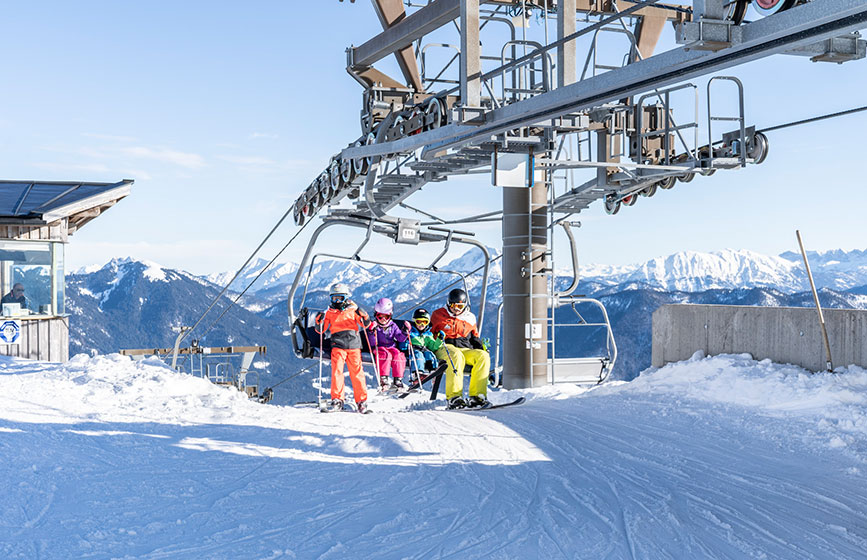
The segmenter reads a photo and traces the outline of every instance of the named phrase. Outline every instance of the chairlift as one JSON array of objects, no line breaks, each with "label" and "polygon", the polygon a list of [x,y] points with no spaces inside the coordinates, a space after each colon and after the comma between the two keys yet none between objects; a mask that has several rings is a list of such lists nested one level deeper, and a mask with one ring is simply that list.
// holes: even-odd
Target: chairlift
[{"label": "chairlift", "polygon": [[[550,351],[547,363],[547,382],[552,383],[573,383],[583,385],[598,385],[608,379],[617,359],[617,347],[606,308],[602,302],[594,298],[573,294],[578,285],[580,276],[579,272],[576,243],[571,230],[572,223],[564,220],[559,223],[563,228],[569,240],[573,269],[573,278],[571,283],[564,291],[554,294],[549,303],[549,325],[554,329],[554,335],[546,342],[550,344]],[[564,356],[557,353],[557,332],[567,329],[591,334],[595,333],[605,335],[605,350],[588,355],[580,355],[573,351]],[[500,385],[503,368],[499,362],[503,304],[498,305],[497,316],[496,343],[492,363],[491,383],[496,386]],[[567,304],[574,314],[574,318],[558,318],[556,311]],[[587,320],[589,314],[598,314],[599,320]],[[569,344],[570,349],[579,345]]]},{"label": "chairlift", "polygon": [[[315,314],[305,305],[316,260],[320,258],[378,265],[401,269],[424,271],[452,276],[456,279],[445,288],[424,298],[412,301],[412,306],[395,312],[395,316],[409,312],[429,301],[456,284],[461,284],[468,293],[467,274],[459,271],[444,269],[437,266],[450,249],[452,242],[476,247],[483,253],[484,261],[481,292],[478,304],[477,324],[479,329],[483,323],[491,256],[484,245],[470,237],[475,234],[436,226],[421,227],[419,221],[386,217],[377,218],[355,215],[328,216],[312,235],[289,292],[288,307],[293,350],[298,357],[306,359],[330,359],[330,340],[328,336],[322,337],[315,329]],[[421,243],[443,243],[443,249],[429,265],[423,266],[386,262],[363,258],[359,255],[371,238],[373,233],[384,235],[399,244],[415,246]],[[351,255],[341,255],[329,253],[312,254],[317,240],[324,230],[333,226],[348,226],[367,230],[365,238]],[[374,359],[367,338],[362,337],[362,362],[373,365]],[[303,280],[303,288],[297,312],[295,301],[297,292]]]}]

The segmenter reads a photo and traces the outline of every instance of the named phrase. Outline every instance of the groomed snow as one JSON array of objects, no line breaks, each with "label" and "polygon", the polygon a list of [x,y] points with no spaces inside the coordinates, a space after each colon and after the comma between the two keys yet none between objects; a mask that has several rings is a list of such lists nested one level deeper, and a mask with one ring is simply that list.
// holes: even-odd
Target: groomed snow
[{"label": "groomed snow", "polygon": [[172,371],[157,361],[134,362],[114,354],[90,359],[79,355],[63,365],[0,358],[0,467],[5,484],[0,505],[0,558],[835,558],[864,558],[867,533],[867,371],[854,367],[813,375],[796,367],[753,361],[747,356],[701,357],[645,372],[634,381],[585,390],[570,385],[490,393],[493,401],[507,401],[520,394],[530,397],[524,406],[480,413],[443,412],[419,395],[402,400],[377,395],[371,399],[375,415],[320,414],[311,406],[285,407],[252,403],[239,393]]}]

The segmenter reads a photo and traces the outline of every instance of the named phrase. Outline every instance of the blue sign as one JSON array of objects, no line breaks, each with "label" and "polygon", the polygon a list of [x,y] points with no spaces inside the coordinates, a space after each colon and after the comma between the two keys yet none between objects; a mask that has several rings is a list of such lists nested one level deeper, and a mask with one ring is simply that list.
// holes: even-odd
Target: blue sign
[{"label": "blue sign", "polygon": [[21,327],[19,322],[15,320],[5,320],[0,327],[0,342],[7,344],[17,344],[19,340],[21,332]]}]

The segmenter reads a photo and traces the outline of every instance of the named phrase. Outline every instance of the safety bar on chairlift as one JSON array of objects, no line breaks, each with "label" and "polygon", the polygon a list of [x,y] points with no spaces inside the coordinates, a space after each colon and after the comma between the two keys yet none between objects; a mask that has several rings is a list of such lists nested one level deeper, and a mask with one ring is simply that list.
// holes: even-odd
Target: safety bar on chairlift
[{"label": "safety bar on chairlift", "polygon": [[[319,227],[312,234],[296,275],[290,288],[288,301],[289,323],[293,324],[297,318],[295,311],[294,298],[302,275],[307,267],[316,241],[324,230],[333,225],[346,225],[366,229],[390,237],[394,237],[397,225],[392,225],[388,227],[371,224],[371,219],[366,220],[338,217],[325,218]],[[485,259],[483,278],[480,296],[478,324],[483,325],[487,288],[491,258],[490,254],[485,246],[476,240],[452,235],[451,241],[475,246],[481,250]],[[445,241],[447,236],[434,233],[419,231],[419,242],[436,242]]]},{"label": "safety bar on chairlift", "polygon": [[468,291],[468,287],[465,274],[456,271],[435,269],[432,264],[427,267],[408,265],[383,261],[377,261],[346,256],[329,253],[317,253],[310,259],[310,263],[307,267],[307,272],[304,284],[304,292],[299,303],[300,307],[304,307],[308,291],[314,265],[317,258],[327,258],[350,262],[362,262],[370,264],[400,268],[404,268],[421,271],[435,272],[457,276],[464,284],[464,288]]},{"label": "safety bar on chairlift", "polygon": [[[609,351],[608,362],[603,369],[605,375],[601,378],[600,382],[608,377],[616,362],[618,354],[617,348],[607,311],[602,303],[594,298],[571,296],[561,297],[561,303],[570,303],[577,316],[583,319],[575,307],[576,303],[590,303],[598,307],[602,311],[604,323],[552,323],[552,328],[561,327],[605,327],[607,332],[607,347]],[[499,363],[503,302],[498,305],[497,314],[496,342],[490,375],[494,377],[493,386],[499,386],[501,369]]]}]

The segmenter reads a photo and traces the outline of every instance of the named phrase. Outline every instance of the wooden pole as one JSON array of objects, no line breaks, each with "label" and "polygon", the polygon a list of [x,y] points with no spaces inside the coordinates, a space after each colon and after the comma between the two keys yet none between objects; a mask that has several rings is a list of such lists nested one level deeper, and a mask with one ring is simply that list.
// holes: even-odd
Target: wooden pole
[{"label": "wooden pole", "polygon": [[806,269],[819,319],[821,329],[823,337],[826,357],[826,371],[833,372],[832,360],[829,340],[823,313],[820,304],[817,292],[807,257],[799,230],[795,230]]}]

